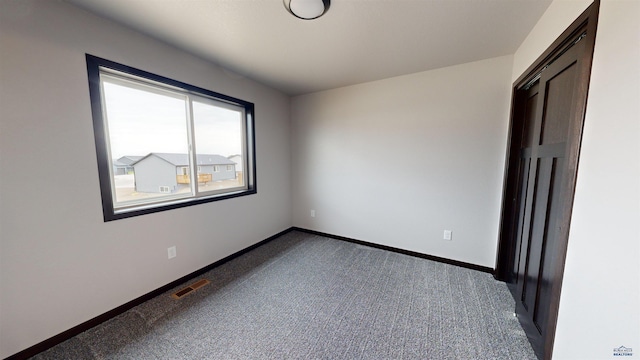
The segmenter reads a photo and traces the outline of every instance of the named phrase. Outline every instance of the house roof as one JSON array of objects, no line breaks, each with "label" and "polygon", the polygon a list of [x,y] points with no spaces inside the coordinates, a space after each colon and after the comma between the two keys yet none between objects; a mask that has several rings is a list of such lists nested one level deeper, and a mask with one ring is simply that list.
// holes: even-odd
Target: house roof
[{"label": "house roof", "polygon": [[143,158],[143,156],[123,156],[113,162],[116,163],[126,165],[130,165],[134,163]]},{"label": "house roof", "polygon": [[130,165],[131,164],[124,163],[118,160],[114,160],[113,163],[114,166],[121,167],[126,167]]},{"label": "house roof", "polygon": [[[189,166],[189,161],[188,154],[172,153],[151,153],[146,156],[133,163],[134,164],[139,162],[146,158],[151,156],[155,156],[164,160],[170,163],[175,166]],[[198,154],[197,157],[197,165],[235,165],[235,162],[231,161],[223,156],[219,155],[211,154]]]}]

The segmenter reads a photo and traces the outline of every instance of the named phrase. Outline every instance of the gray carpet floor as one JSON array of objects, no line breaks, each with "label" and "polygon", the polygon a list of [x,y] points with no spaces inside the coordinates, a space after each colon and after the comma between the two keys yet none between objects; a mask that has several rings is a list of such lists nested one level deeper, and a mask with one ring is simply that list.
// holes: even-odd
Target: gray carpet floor
[{"label": "gray carpet floor", "polygon": [[203,278],[210,280],[210,284],[177,300],[170,297],[180,286],[38,355],[32,359],[510,359],[536,359],[524,333],[513,313],[514,302],[505,284],[494,280],[490,274],[305,233],[292,231],[185,284]]}]

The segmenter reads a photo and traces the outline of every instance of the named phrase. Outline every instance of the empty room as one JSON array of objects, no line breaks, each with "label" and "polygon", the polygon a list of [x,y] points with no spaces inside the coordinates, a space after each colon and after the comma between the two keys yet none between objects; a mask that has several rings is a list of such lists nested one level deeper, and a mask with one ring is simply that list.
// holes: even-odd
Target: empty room
[{"label": "empty room", "polygon": [[45,0],[0,0],[0,359],[607,359],[640,357],[640,1],[634,0]]}]

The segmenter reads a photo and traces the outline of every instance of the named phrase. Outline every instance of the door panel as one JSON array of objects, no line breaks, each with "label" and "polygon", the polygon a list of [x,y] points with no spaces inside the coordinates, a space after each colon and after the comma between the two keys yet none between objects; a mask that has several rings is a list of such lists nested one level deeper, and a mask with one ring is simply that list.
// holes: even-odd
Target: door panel
[{"label": "door panel", "polygon": [[[538,91],[539,87],[536,83],[527,91],[524,115],[524,125],[522,131],[522,146],[520,150],[520,157],[519,174],[517,179],[520,179],[518,186],[518,191],[516,201],[519,206],[519,213],[524,213],[527,201],[527,197],[529,186],[529,175],[531,172],[531,151],[529,149],[533,146],[535,133],[534,127],[536,115],[538,108]],[[524,233],[524,218],[517,220],[516,236],[515,257],[513,267],[514,278],[516,279],[516,283],[520,283],[517,276],[519,272],[522,238]]]},{"label": "door panel", "polygon": [[[549,309],[548,302],[551,297],[551,287],[553,271],[553,260],[555,253],[551,247],[544,246],[544,251],[540,268],[538,283],[538,296],[536,300],[535,311],[533,318],[534,323],[539,330],[546,329],[548,325]],[[557,227],[560,206],[559,202],[562,198],[560,193],[562,177],[560,172],[563,168],[564,162],[562,158],[553,158],[551,161],[551,187],[549,191],[550,196],[547,208],[548,216],[544,237],[548,239],[553,239],[553,242],[557,244],[557,238],[558,234]]]},{"label": "door panel", "polygon": [[525,258],[526,260],[525,267],[522,271],[524,275],[525,280],[522,286],[522,293],[521,298],[522,304],[527,311],[535,311],[535,307],[541,261],[541,257],[544,249],[544,238],[542,234],[547,221],[546,212],[549,195],[548,191],[550,182],[551,170],[547,163],[538,159],[537,176],[532,196],[534,200],[532,204],[532,213],[530,219],[524,219],[531,223],[530,228],[530,234],[528,238]]},{"label": "door panel", "polygon": [[529,148],[534,145],[535,127],[535,120],[537,116],[538,106],[539,85],[533,85],[528,91],[527,101],[526,105],[525,114],[525,124],[523,138],[523,143],[522,148]]},{"label": "door panel", "polygon": [[[527,201],[528,186],[529,184],[528,180],[529,178],[531,168],[530,161],[530,157],[528,158],[523,158],[520,167],[520,174],[519,178],[522,179],[519,193],[518,195],[519,213],[524,213]],[[515,279],[516,285],[519,284],[522,279],[518,278],[519,271],[522,239],[524,231],[524,216],[517,222],[516,243],[516,256],[514,260],[514,268],[513,273],[516,274]]]},{"label": "door panel", "polygon": [[540,144],[550,144],[554,143],[565,142],[568,134],[568,126],[571,109],[572,97],[567,95],[573,93],[576,71],[575,62],[566,69],[561,72],[555,77],[547,82],[545,115],[543,121],[543,125]]}]

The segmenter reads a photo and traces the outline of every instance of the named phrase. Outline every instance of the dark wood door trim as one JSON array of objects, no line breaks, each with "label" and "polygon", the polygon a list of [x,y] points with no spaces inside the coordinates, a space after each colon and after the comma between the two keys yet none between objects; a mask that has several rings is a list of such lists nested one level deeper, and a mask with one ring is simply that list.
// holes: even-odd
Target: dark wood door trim
[{"label": "dark wood door trim", "polygon": [[559,243],[552,250],[553,271],[550,276],[551,298],[547,320],[547,328],[542,330],[543,340],[538,353],[546,359],[551,359],[554,341],[567,246],[580,149],[585,114],[600,0],[595,0],[552,44],[514,83],[512,89],[512,101],[505,169],[499,238],[495,275],[496,279],[510,283],[516,282],[516,275],[513,270],[516,257],[516,246],[517,216],[519,209],[517,208],[518,186],[521,169],[520,151],[523,140],[523,122],[526,100],[526,92],[521,91],[539,75],[543,68],[552,62],[584,32],[587,36],[579,41],[584,41],[584,50],[579,55],[577,71],[577,81],[574,86],[573,108],[569,121],[569,140],[566,144],[564,159],[568,168],[560,184],[566,200],[562,203],[557,220]]}]

